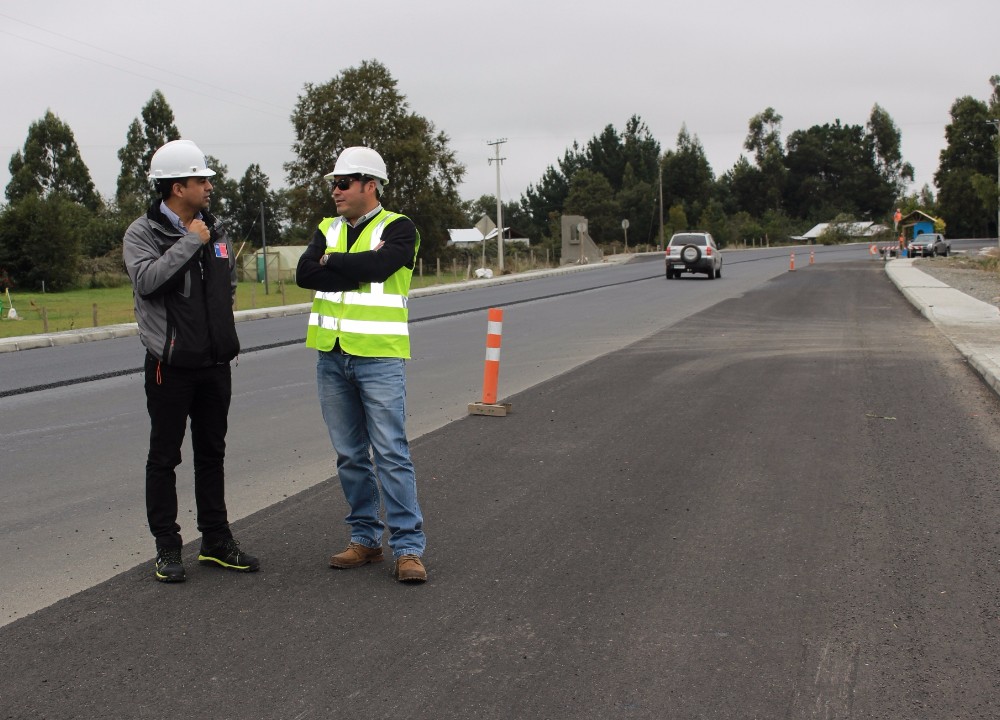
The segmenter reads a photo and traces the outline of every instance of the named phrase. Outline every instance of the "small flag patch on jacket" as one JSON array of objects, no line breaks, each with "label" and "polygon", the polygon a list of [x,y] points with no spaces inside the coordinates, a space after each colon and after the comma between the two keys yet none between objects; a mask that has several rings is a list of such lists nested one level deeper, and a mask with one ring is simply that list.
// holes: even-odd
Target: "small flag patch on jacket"
[{"label": "small flag patch on jacket", "polygon": [[224,258],[228,259],[228,248],[226,244],[218,242],[214,244],[215,256],[219,258]]}]

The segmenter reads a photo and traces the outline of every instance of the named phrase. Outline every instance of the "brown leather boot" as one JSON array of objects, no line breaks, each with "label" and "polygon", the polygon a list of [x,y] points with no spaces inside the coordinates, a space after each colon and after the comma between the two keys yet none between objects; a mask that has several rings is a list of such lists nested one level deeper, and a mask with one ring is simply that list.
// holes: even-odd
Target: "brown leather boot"
[{"label": "brown leather boot", "polygon": [[369,563],[383,562],[383,552],[382,547],[374,548],[370,548],[352,541],[344,551],[331,557],[329,566],[340,569],[347,569],[360,567]]},{"label": "brown leather boot", "polygon": [[427,578],[426,570],[419,556],[410,554],[399,556],[396,562],[395,567],[395,575],[397,580],[401,582],[425,582]]}]

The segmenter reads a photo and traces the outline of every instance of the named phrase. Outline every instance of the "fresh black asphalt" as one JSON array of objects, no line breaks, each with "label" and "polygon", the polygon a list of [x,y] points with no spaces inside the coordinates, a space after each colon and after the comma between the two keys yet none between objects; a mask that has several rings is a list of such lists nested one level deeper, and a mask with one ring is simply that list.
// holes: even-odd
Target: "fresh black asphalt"
[{"label": "fresh black asphalt", "polygon": [[344,503],[335,478],[236,523],[237,537],[263,562],[260,573],[243,575],[196,565],[197,544],[185,547],[188,582],[167,587],[152,580],[151,561],[0,629],[0,717],[5,718],[729,718],[982,718],[1000,715],[998,568],[1000,403],[872,263],[804,268],[510,399],[514,411],[507,418],[467,417],[412,443],[428,536],[429,583],[405,587],[389,577],[390,562],[345,572],[328,569],[327,557],[344,546]]}]

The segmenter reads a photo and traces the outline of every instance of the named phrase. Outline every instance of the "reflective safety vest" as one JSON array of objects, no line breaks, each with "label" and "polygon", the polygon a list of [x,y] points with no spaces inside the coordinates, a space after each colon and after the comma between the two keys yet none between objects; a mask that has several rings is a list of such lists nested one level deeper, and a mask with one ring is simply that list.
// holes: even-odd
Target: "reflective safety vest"
[{"label": "reflective safety vest", "polygon": [[[316,292],[308,322],[306,346],[323,351],[331,351],[338,339],[342,350],[348,354],[368,357],[390,357],[408,359],[410,355],[407,300],[413,268],[403,266],[383,283],[364,283],[356,291]],[[326,236],[327,252],[363,252],[376,249],[381,240],[384,229],[391,223],[406,216],[383,210],[369,221],[349,250],[347,246],[347,223],[341,218],[325,218],[318,227]],[[420,240],[417,232],[414,254],[414,261]]]}]

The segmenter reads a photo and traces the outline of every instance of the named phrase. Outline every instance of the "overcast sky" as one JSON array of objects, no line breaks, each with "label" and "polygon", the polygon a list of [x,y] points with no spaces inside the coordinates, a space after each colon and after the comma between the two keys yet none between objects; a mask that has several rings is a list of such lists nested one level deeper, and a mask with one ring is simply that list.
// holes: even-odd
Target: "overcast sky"
[{"label": "overcast sky", "polygon": [[156,88],[162,90],[173,110],[180,133],[228,166],[230,176],[239,179],[251,163],[259,163],[274,187],[285,186],[283,163],[292,159],[290,114],[305,83],[323,84],[345,69],[376,58],[388,68],[412,108],[446,134],[468,174],[460,192],[464,200],[497,192],[491,141],[502,138],[501,196],[506,200],[519,197],[575,140],[583,144],[610,124],[621,131],[630,115],[639,114],[664,149],[673,148],[682,123],[701,140],[716,177],[732,167],[741,153],[749,118],[771,105],[783,116],[783,134],[836,120],[864,125],[875,102],[887,110],[902,132],[902,151],[916,169],[916,188],[933,181],[952,102],[967,94],[984,101],[990,96],[989,76],[1000,73],[1000,3],[995,0],[848,0],[820,3],[786,0],[705,0],[699,3],[574,0],[511,0],[489,3],[453,0],[354,2],[230,0],[178,3],[139,0],[5,0],[0,6],[0,75],[3,87],[0,133],[0,185],[8,185],[10,154],[23,147],[29,125],[50,109],[70,126],[100,193],[113,195],[127,129]]}]

